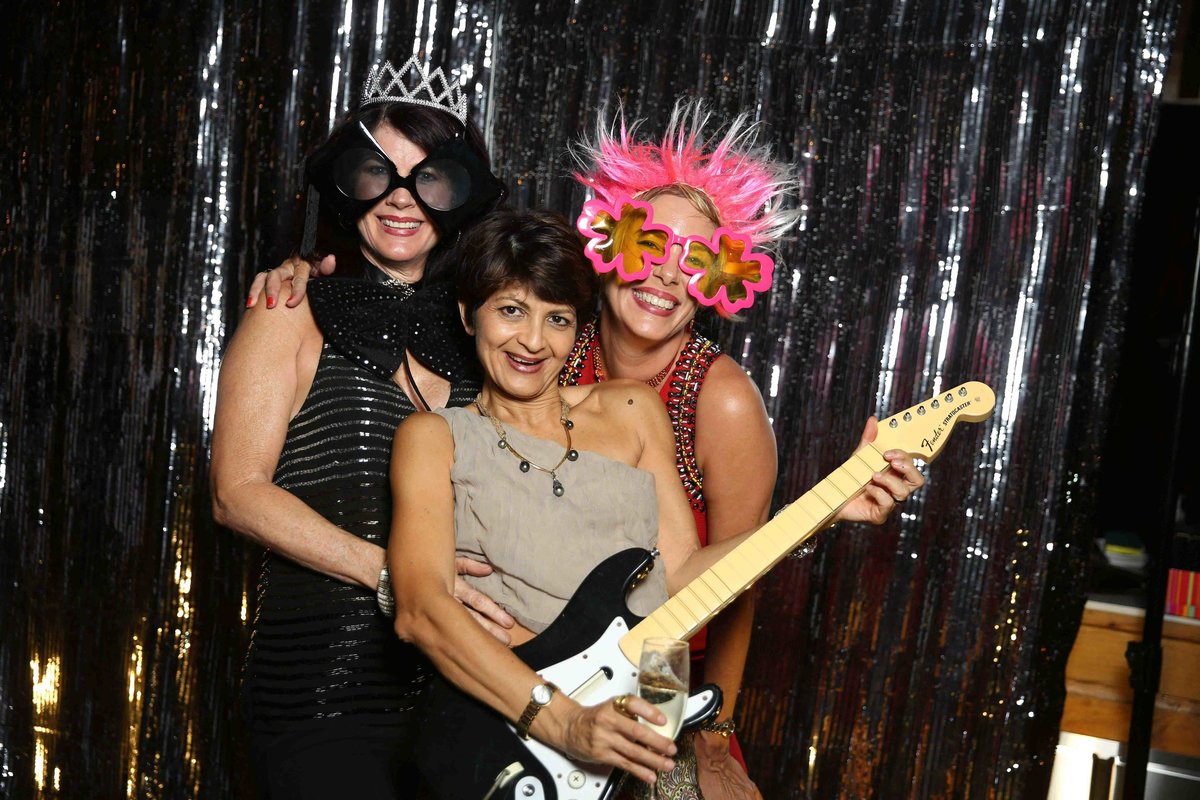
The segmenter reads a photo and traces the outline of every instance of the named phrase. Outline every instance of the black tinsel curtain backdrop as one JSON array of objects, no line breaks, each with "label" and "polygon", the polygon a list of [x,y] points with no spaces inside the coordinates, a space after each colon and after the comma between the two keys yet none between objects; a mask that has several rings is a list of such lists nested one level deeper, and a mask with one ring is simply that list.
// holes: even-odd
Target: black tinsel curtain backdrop
[{"label": "black tinsel curtain backdrop", "polygon": [[969,377],[990,382],[1000,401],[992,421],[957,433],[920,498],[884,529],[831,531],[810,558],[782,566],[759,587],[759,620],[738,718],[753,772],[768,798],[1034,798],[1045,794],[1063,696],[1062,673],[1081,612],[1097,462],[1123,323],[1129,244],[1176,13],[1173,0],[1062,2],[825,0],[699,3],[311,0],[280,4],[242,0],[101,0],[6,4],[0,202],[0,520],[0,794],[9,797],[225,798],[244,795],[236,691],[258,554],[210,521],[206,468],[217,370],[251,273],[276,262],[290,247],[299,161],[356,93],[372,60],[424,54],[462,78],[516,203],[575,211],[583,198],[566,176],[564,144],[615,100],[660,126],[676,94],[702,94],[723,114],[747,107],[767,123],[778,152],[803,166],[805,223],[785,245],[773,293],[720,338],[762,387],[781,447],[780,503],[802,492],[849,454],[867,415],[907,406]]}]

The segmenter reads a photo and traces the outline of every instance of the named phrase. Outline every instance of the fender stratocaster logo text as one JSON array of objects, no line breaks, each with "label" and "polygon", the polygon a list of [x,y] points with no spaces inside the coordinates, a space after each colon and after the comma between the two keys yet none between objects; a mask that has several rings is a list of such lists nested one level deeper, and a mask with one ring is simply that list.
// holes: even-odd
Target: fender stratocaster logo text
[{"label": "fender stratocaster logo text", "polygon": [[931,438],[924,438],[921,445],[931,453],[933,453],[935,444],[940,440],[950,421],[960,412],[970,406],[971,401],[965,401],[948,412],[939,426],[935,429]]}]

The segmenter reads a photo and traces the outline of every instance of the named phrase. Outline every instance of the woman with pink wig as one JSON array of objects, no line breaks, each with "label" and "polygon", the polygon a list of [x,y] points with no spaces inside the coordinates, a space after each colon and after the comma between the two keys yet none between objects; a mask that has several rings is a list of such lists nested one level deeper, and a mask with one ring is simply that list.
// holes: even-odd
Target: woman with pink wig
[{"label": "woman with pink wig", "polygon": [[[584,207],[576,225],[587,241],[586,254],[604,281],[599,319],[583,328],[560,379],[567,386],[622,378],[641,381],[656,389],[669,412],[675,433],[677,470],[690,502],[702,545],[719,542],[766,521],[776,477],[776,444],[758,388],[738,365],[695,328],[695,317],[707,309],[728,319],[768,292],[775,264],[769,252],[800,215],[784,203],[799,186],[792,166],[773,159],[768,148],[757,143],[760,128],[744,112],[714,132],[712,114],[698,101],[677,103],[661,140],[640,136],[641,121],[627,125],[622,114],[611,128],[600,122],[592,138],[574,146],[578,178],[594,196]],[[674,771],[660,780],[659,796],[718,799],[759,796],[746,774],[734,730],[736,705],[749,643],[753,611],[752,593],[746,593],[692,640],[693,681],[720,684],[725,698],[721,715],[693,737],[695,762],[683,746]],[[880,524],[905,497],[874,486],[841,511],[839,519]],[[892,461],[890,470],[915,490],[924,481],[909,457]],[[864,440],[874,439],[874,418],[864,432]]]}]

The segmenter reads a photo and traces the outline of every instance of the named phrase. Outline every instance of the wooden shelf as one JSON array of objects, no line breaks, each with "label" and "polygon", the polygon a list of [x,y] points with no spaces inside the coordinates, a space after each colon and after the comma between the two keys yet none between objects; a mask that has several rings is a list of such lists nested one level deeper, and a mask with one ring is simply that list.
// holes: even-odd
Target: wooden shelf
[{"label": "wooden shelf", "polygon": [[[1133,697],[1125,655],[1127,642],[1140,640],[1145,615],[1141,609],[1089,601],[1066,670],[1067,697],[1060,726],[1060,730],[1117,741],[1125,741],[1128,735]],[[1154,715],[1151,746],[1156,749],[1200,758],[1200,621],[1166,616],[1163,628],[1163,666]]]}]

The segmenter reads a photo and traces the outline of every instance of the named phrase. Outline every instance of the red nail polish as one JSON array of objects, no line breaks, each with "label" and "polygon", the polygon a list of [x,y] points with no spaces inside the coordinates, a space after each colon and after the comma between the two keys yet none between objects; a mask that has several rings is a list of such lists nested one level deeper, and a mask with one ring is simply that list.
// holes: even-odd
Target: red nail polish
[{"label": "red nail polish", "polygon": [[246,300],[245,307],[249,308],[253,306],[253,298],[248,296]]},{"label": "red nail polish", "polygon": [[269,309],[274,307],[275,303],[275,298],[273,297],[268,297],[267,302],[267,306]]}]

